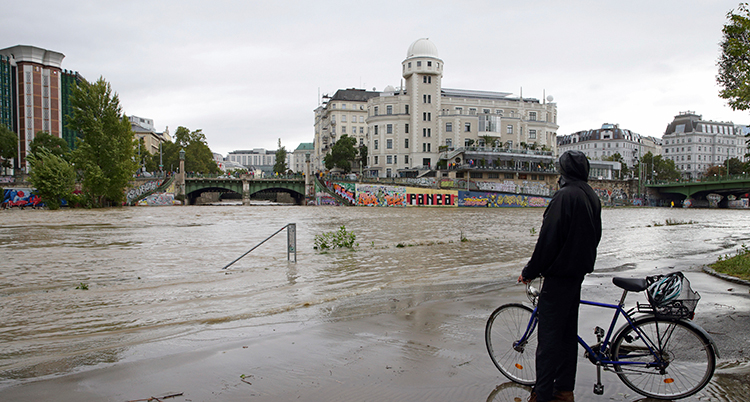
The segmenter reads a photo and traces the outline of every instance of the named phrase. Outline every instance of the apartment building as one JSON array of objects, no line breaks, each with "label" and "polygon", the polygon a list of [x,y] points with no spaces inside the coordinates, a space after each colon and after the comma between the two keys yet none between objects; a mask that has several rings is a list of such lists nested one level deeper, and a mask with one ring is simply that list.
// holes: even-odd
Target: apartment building
[{"label": "apartment building", "polygon": [[715,165],[723,165],[727,159],[736,158],[743,162],[747,160],[745,156],[747,150],[746,141],[742,127],[730,122],[720,122],[709,120],[704,120],[702,116],[692,111],[680,112],[667,127],[663,136],[664,146],[663,156],[674,161],[677,168],[686,179],[703,177],[708,168]]},{"label": "apartment building", "polygon": [[621,128],[616,124],[605,123],[598,129],[592,129],[580,131],[570,134],[557,136],[557,146],[560,154],[570,150],[578,150],[582,152],[591,160],[603,160],[617,154],[621,155],[623,160],[629,168],[634,168],[641,156],[649,152],[655,155],[661,155],[662,141],[654,137],[641,135],[630,130]]}]

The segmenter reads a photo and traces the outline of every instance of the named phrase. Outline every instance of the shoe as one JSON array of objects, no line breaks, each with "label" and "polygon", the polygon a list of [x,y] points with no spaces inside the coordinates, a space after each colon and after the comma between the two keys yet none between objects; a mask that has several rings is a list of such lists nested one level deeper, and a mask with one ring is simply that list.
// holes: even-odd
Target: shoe
[{"label": "shoe", "polygon": [[527,401],[528,402],[537,402],[537,397],[536,393],[532,391]]},{"label": "shoe", "polygon": [[553,394],[553,401],[566,402],[574,402],[574,392],[572,391],[555,391]]}]

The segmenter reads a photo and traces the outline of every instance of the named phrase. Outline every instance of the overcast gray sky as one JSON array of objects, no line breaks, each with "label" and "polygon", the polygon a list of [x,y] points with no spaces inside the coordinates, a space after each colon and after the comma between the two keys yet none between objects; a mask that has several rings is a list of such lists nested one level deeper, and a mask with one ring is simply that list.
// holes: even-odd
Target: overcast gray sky
[{"label": "overcast gray sky", "polygon": [[729,11],[738,7],[739,0],[517,1],[488,0],[440,1],[256,1],[192,0],[170,1],[43,0],[5,4],[0,19],[0,48],[22,44],[40,47],[64,53],[63,68],[77,71],[92,81],[102,75],[119,95],[125,113],[153,119],[158,130],[183,126],[204,131],[211,149],[224,155],[233,150],[259,148],[276,149],[278,138],[289,151],[303,142],[312,142],[314,115],[321,94],[352,87],[383,90],[386,85],[400,85],[401,65],[411,42],[426,36],[436,45],[444,66],[443,87],[508,92],[538,99],[551,94],[558,105],[558,135],[599,127],[603,122],[614,123],[644,135],[659,137],[676,114],[691,109],[707,119],[750,124],[748,112],[733,112],[719,96],[715,80],[721,30]]}]

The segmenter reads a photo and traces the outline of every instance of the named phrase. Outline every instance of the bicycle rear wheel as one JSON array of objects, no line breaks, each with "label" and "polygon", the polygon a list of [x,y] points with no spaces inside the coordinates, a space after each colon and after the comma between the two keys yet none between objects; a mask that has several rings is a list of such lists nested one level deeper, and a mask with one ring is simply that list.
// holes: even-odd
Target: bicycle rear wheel
[{"label": "bicycle rear wheel", "polygon": [[[658,399],[678,399],[693,395],[707,385],[714,373],[716,356],[710,342],[700,331],[681,321],[663,320],[652,316],[636,319],[633,326],[627,325],[616,335],[612,345],[612,360],[624,362],[620,364],[614,364],[615,371],[619,377],[628,387],[645,396]],[[625,362],[636,362],[639,364],[625,364]]]},{"label": "bicycle rear wheel", "polygon": [[[513,303],[500,306],[491,314],[486,324],[485,337],[486,344],[490,357],[497,368],[509,379],[514,382],[525,385],[533,385],[536,380],[536,372],[535,361],[537,345],[537,336],[535,322],[531,328],[531,332],[526,338],[522,339],[531,322],[533,310],[527,306]],[[519,346],[513,346],[519,341]]]}]

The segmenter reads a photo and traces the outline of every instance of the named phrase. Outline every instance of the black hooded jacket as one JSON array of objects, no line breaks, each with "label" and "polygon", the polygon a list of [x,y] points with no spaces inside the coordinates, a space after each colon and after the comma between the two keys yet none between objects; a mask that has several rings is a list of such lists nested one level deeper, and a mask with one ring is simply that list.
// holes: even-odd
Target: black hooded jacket
[{"label": "black hooded jacket", "polygon": [[585,275],[593,271],[597,253],[597,247],[601,238],[601,205],[598,197],[588,184],[589,161],[581,151],[567,151],[559,159],[559,168],[561,175],[560,183],[561,187],[554,195],[545,211],[543,221],[538,240],[531,258],[522,272],[523,279],[533,279],[541,275],[545,277],[574,278],[582,280]]}]

